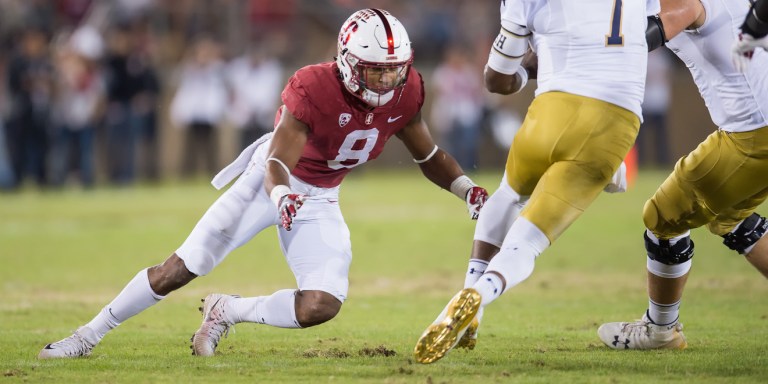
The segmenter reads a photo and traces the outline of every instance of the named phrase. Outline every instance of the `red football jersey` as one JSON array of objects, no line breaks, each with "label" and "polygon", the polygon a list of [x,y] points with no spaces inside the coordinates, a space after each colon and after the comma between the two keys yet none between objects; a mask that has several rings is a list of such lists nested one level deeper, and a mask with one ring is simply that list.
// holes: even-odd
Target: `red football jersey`
[{"label": "red football jersey", "polygon": [[[282,101],[290,113],[309,127],[308,139],[300,159],[292,174],[307,183],[326,188],[337,186],[352,168],[378,157],[388,139],[404,128],[421,109],[424,102],[424,88],[421,76],[412,66],[400,100],[393,100],[385,106],[373,108],[348,93],[338,75],[335,63],[329,62],[301,68],[291,77],[282,93]],[[281,117],[279,109],[276,121]]]}]

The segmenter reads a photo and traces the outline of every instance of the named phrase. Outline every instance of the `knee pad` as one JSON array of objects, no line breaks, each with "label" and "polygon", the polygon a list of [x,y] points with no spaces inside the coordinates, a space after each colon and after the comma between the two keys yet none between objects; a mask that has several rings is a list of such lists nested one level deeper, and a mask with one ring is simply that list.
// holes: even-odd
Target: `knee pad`
[{"label": "knee pad", "polygon": [[670,241],[659,239],[659,245],[650,239],[646,231],[644,233],[645,247],[647,252],[648,258],[657,262],[667,265],[677,265],[682,264],[690,260],[693,256],[694,244],[689,236],[684,237],[677,241],[674,245],[670,245]]},{"label": "knee pad", "polygon": [[741,254],[745,254],[749,252],[754,244],[762,237],[763,237],[768,229],[768,220],[764,217],[762,217],[755,213],[746,218],[738,227],[738,228],[722,236],[724,239],[723,244],[729,248],[738,252]]}]

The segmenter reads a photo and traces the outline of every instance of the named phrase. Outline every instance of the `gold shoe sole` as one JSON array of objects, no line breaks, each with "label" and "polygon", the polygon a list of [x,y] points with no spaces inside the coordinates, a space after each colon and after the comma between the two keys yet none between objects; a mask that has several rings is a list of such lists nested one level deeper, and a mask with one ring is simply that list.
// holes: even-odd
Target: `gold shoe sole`
[{"label": "gold shoe sole", "polygon": [[479,327],[479,323],[476,316],[472,321],[464,334],[454,348],[463,348],[468,350],[472,350],[475,348],[477,341],[477,332]]},{"label": "gold shoe sole", "polygon": [[473,288],[467,288],[459,292],[449,303],[445,318],[439,323],[430,325],[421,336],[414,349],[414,357],[417,362],[424,364],[428,364],[438,360],[446,355],[447,352],[455,346],[472,322],[476,315],[479,309],[481,300],[480,294]]}]

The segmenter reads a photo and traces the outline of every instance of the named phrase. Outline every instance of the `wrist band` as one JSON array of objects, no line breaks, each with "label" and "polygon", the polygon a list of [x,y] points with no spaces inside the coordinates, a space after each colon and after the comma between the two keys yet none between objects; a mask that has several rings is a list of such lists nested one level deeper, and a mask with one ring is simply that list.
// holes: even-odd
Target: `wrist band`
[{"label": "wrist band", "polygon": [[291,172],[285,163],[280,160],[280,159],[274,157],[271,157],[267,158],[267,161],[273,161],[279,164],[285,171],[289,176],[291,174]]},{"label": "wrist band", "polygon": [[428,156],[421,160],[419,160],[413,159],[414,162],[418,164],[420,164],[424,163],[428,161],[435,155],[438,150],[438,146],[436,144],[433,150],[432,150]]},{"label": "wrist band", "polygon": [[291,193],[290,187],[283,185],[276,185],[272,190],[270,194],[270,198],[275,205],[279,207],[280,199],[284,196]]},{"label": "wrist band", "polygon": [[465,201],[467,193],[472,187],[476,186],[468,176],[462,175],[453,181],[450,186],[450,191],[458,197]]}]

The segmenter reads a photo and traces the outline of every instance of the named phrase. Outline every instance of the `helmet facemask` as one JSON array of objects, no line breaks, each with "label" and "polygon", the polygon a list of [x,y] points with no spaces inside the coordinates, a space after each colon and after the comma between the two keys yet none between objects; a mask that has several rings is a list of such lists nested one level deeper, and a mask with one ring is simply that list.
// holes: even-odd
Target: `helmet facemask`
[{"label": "helmet facemask", "polygon": [[350,83],[356,83],[358,88],[353,94],[357,96],[370,105],[376,107],[383,106],[393,99],[395,94],[405,86],[408,73],[412,60],[395,63],[381,63],[367,62],[359,59],[350,54],[347,61],[350,65],[351,71],[351,76]]}]

